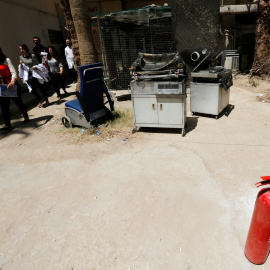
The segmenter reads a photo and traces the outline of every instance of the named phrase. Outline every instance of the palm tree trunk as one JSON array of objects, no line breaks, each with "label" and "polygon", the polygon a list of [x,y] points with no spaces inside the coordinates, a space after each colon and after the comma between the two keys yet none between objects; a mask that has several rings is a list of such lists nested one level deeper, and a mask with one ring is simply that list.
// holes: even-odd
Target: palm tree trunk
[{"label": "palm tree trunk", "polygon": [[65,15],[66,23],[66,29],[69,33],[70,37],[72,41],[72,45],[74,57],[74,61],[76,69],[80,66],[80,59],[79,46],[77,37],[73,21],[73,19],[70,8],[69,0],[60,0],[61,7],[63,10]]},{"label": "palm tree trunk", "polygon": [[69,35],[72,41],[72,48],[74,57],[74,61],[75,69],[77,71],[78,77],[77,75],[77,80],[76,91],[80,91],[80,78],[78,70],[78,68],[81,64],[80,57],[78,40],[77,37],[73,21],[73,19],[70,8],[69,0],[60,0],[60,5],[64,12],[66,21],[66,29],[69,33]]},{"label": "palm tree trunk", "polygon": [[69,0],[70,8],[77,37],[79,46],[79,51],[80,55],[81,65],[84,65],[93,63],[97,62],[97,55],[92,35],[90,20],[88,13],[87,14],[86,1],[84,0]]},{"label": "palm tree trunk", "polygon": [[256,36],[256,40],[254,60],[252,68],[250,71],[251,75],[264,76],[269,76],[270,74],[270,4],[269,0],[260,0],[258,1],[259,9],[259,17],[257,23]]}]

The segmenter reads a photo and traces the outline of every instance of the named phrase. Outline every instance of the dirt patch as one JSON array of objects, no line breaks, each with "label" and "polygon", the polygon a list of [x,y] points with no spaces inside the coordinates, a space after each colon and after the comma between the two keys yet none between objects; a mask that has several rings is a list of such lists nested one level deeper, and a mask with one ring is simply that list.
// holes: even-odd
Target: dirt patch
[{"label": "dirt patch", "polygon": [[234,74],[233,79],[234,77],[234,86],[247,90],[254,93],[257,93],[256,98],[259,102],[270,102],[270,79],[263,79],[259,77],[251,76],[248,74]]},{"label": "dirt patch", "polygon": [[86,129],[82,127],[75,127],[67,129],[62,126],[61,117],[56,117],[51,120],[51,125],[58,126],[57,133],[64,139],[68,142],[74,144],[82,144],[86,142],[89,143],[95,143],[105,141],[109,141],[113,138],[118,138],[123,139],[123,141],[127,140],[132,134],[131,132],[134,125],[133,113],[131,108],[125,108],[117,107],[114,113],[115,119],[111,120],[103,121],[97,124],[97,126],[91,129]]}]

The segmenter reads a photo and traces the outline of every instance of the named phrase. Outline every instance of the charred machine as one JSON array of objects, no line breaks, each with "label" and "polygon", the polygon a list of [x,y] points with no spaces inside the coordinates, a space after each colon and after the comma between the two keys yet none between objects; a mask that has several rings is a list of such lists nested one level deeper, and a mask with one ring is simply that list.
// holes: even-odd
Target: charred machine
[{"label": "charred machine", "polygon": [[186,93],[185,80],[186,76],[185,67],[181,57],[178,53],[156,54],[150,54],[140,53],[137,59],[130,68],[130,72],[133,80],[130,83],[135,125],[133,132],[134,132],[140,127],[176,128],[182,129],[181,131],[183,137],[185,135],[186,113]]},{"label": "charred machine", "polygon": [[192,114],[197,113],[215,115],[216,118],[218,118],[219,114],[226,108],[229,103],[230,93],[230,88],[233,84],[232,71],[221,66],[212,66],[221,55],[221,52],[220,54],[213,52],[208,52],[205,47],[202,46],[191,49],[188,49],[180,53],[185,63],[191,70],[190,95],[190,109]]}]

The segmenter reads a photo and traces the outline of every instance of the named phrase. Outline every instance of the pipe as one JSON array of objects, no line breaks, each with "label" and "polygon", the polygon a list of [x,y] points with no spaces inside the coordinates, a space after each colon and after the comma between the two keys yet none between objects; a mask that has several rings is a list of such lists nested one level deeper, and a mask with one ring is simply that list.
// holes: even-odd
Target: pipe
[{"label": "pipe", "polygon": [[[235,45],[233,44],[234,38],[233,36],[229,34],[229,30],[225,29],[225,45],[227,49],[230,49],[229,46],[230,45]],[[231,38],[231,43],[229,39],[229,38]],[[234,46],[230,46],[232,47]]]}]

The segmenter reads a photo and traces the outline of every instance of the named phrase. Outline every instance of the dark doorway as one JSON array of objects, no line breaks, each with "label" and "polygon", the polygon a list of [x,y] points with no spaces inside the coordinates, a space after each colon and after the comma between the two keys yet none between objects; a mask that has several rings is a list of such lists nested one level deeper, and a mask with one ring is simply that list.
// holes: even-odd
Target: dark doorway
[{"label": "dark doorway", "polygon": [[257,18],[257,14],[253,13],[251,14],[240,14],[235,16],[235,26],[237,35],[236,38],[236,48],[240,47],[241,49],[241,54],[240,67],[242,71],[247,71],[251,69],[253,62],[254,58],[255,40],[255,35]]}]

